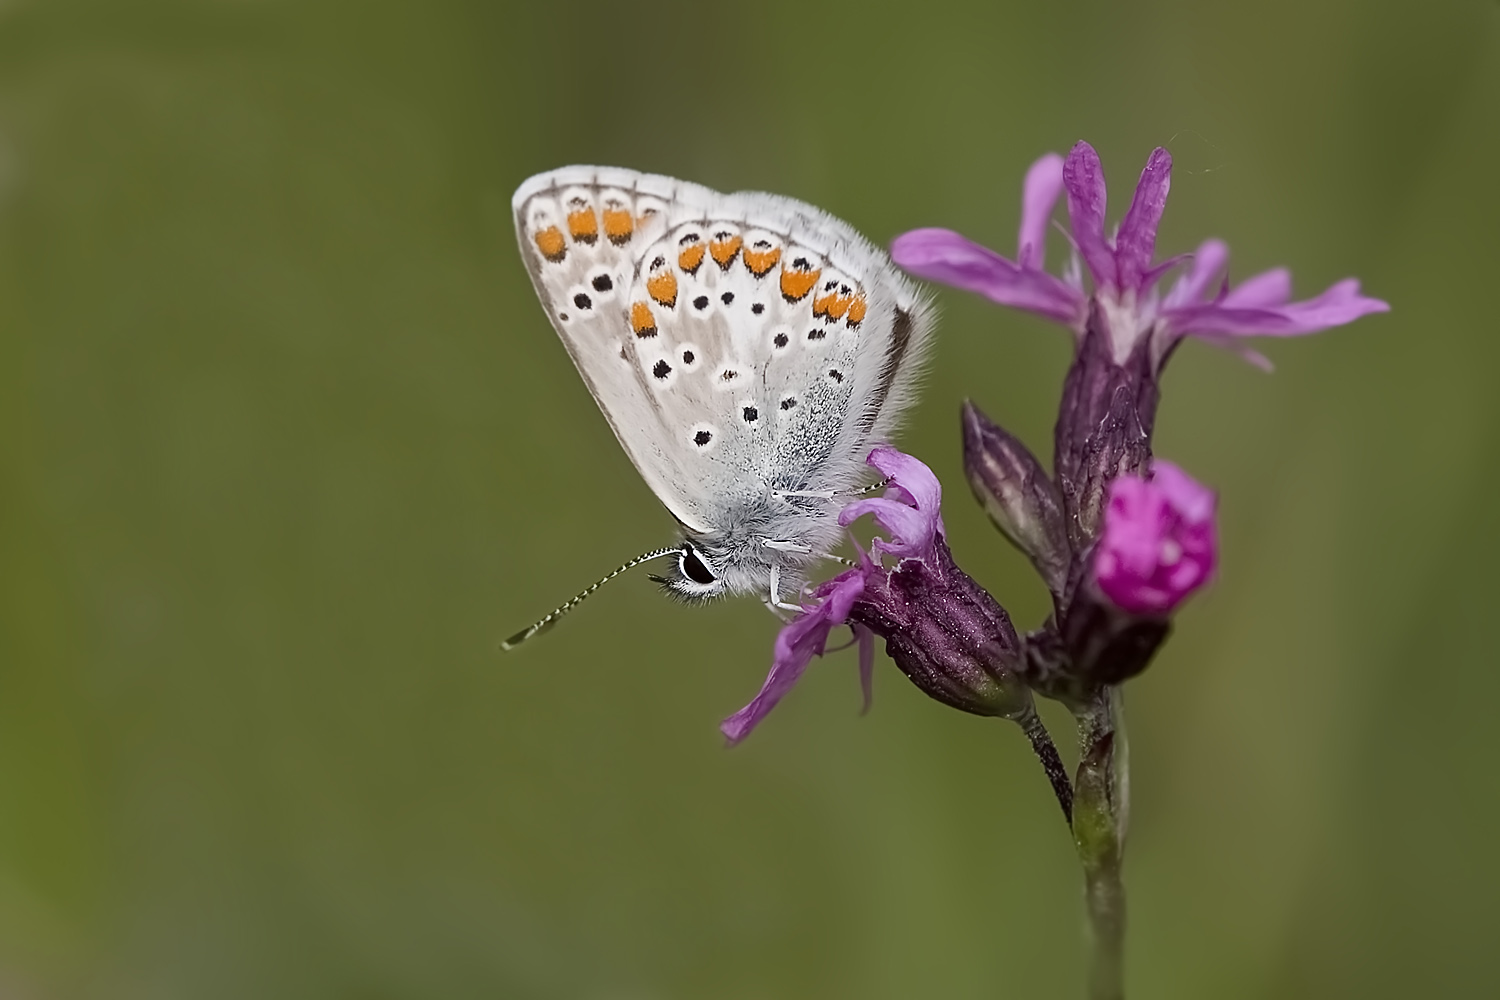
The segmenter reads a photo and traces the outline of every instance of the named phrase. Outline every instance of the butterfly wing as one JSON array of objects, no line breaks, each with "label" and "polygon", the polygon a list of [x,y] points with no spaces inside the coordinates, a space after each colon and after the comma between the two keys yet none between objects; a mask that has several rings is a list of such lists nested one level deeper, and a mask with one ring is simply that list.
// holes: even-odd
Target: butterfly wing
[{"label": "butterfly wing", "polygon": [[680,495],[674,484],[681,481],[674,454],[663,437],[661,414],[640,369],[630,323],[628,293],[642,248],[664,230],[672,183],[652,185],[652,179],[629,171],[584,167],[569,167],[530,178],[515,193],[513,204],[521,253],[543,307],[592,395],[636,468],[673,515],[692,530],[707,530],[702,512]]},{"label": "butterfly wing", "polygon": [[[882,253],[844,222],[796,200],[760,193],[723,194],[668,178],[608,168],[571,167],[530,179],[513,199],[522,253],[550,318],[625,450],[658,497],[685,526],[697,534],[724,533],[749,510],[765,512],[769,492],[846,490],[864,478],[868,447],[887,438],[907,403],[932,324],[931,308]],[[775,537],[798,535],[794,524]]]}]

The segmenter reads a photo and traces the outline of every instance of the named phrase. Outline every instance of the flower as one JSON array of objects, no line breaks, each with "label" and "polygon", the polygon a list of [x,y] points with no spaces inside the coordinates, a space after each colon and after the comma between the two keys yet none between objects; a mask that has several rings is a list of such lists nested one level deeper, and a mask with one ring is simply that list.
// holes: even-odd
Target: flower
[{"label": "flower", "polygon": [[801,615],[782,628],[774,645],[773,664],[761,689],[752,701],[721,724],[721,730],[732,745],[744,739],[789,691],[813,659],[825,652],[833,628],[849,624],[860,647],[860,671],[868,706],[875,636],[881,636],[893,661],[924,693],[950,706],[976,714],[1022,719],[1034,711],[1030,697],[1011,669],[1020,662],[1019,640],[1004,609],[955,564],[944,538],[940,482],[924,463],[884,445],[871,451],[867,462],[889,479],[884,496],[853,501],[839,513],[839,523],[847,527],[863,515],[872,515],[887,537],[876,537],[852,568],[815,588]]},{"label": "flower", "polygon": [[[1313,299],[1292,303],[1290,273],[1280,268],[1260,273],[1231,288],[1223,275],[1228,259],[1227,245],[1216,239],[1205,240],[1196,251],[1153,265],[1157,233],[1170,185],[1171,155],[1158,146],[1149,157],[1129,207],[1113,238],[1105,236],[1106,187],[1099,156],[1087,142],[1078,142],[1066,159],[1050,153],[1032,164],[1025,181],[1018,249],[1014,262],[950,230],[929,227],[902,234],[892,245],[893,260],[913,274],[981,294],[996,302],[1069,325],[1081,339],[1094,306],[1105,320],[1114,362],[1121,365],[1140,345],[1149,345],[1153,371],[1182,337],[1189,335],[1238,350],[1254,363],[1269,366],[1263,356],[1239,346],[1235,338],[1254,335],[1287,336],[1307,334],[1346,324],[1366,314],[1388,311],[1388,303],[1361,295],[1356,279],[1340,281]],[[1074,255],[1064,279],[1043,271],[1046,227],[1056,203],[1065,190]],[[1156,286],[1165,274],[1186,261],[1189,268],[1163,297]],[[1084,290],[1079,257],[1093,278],[1092,296]]]},{"label": "flower", "polygon": [[1151,476],[1127,472],[1105,479],[1099,537],[1089,549],[1077,549],[1066,592],[1058,596],[1055,615],[1025,638],[1022,674],[1030,688],[1076,707],[1088,705],[1102,687],[1117,685],[1145,671],[1171,630],[1171,614],[1187,597],[1210,581],[1216,564],[1215,494],[1168,461],[1152,460],[1143,466]]},{"label": "flower", "polygon": [[[1270,367],[1263,357],[1243,346],[1240,338],[1252,335],[1287,336],[1317,332],[1390,307],[1384,302],[1361,295],[1356,279],[1341,281],[1311,300],[1291,301],[1291,279],[1285,268],[1266,271],[1231,288],[1225,276],[1228,248],[1216,238],[1204,241],[1195,252],[1155,262],[1157,233],[1170,186],[1172,160],[1169,152],[1159,147],[1149,156],[1129,207],[1112,237],[1105,234],[1107,195],[1100,158],[1088,143],[1079,141],[1065,159],[1051,153],[1036,161],[1026,175],[1017,250],[1014,262],[947,229],[920,229],[901,235],[891,247],[894,260],[912,273],[983,294],[992,300],[1066,324],[1075,332],[1076,351],[1064,387],[1054,438],[1053,475],[1069,544],[1075,553],[1086,553],[1098,539],[1108,485],[1117,475],[1142,473],[1149,466],[1161,368],[1181,339],[1189,335],[1234,349],[1253,362]],[[1066,195],[1073,257],[1062,278],[1044,271],[1046,229],[1057,201]],[[1183,264],[1185,271],[1165,295],[1157,288],[1164,275]],[[999,506],[987,505],[1004,530],[1014,527]],[[1039,564],[1056,592],[1056,567]],[[1085,288],[1085,266],[1093,282]]]},{"label": "flower", "polygon": [[1176,465],[1159,459],[1152,463],[1150,479],[1132,475],[1120,476],[1110,483],[1101,536],[1093,557],[1093,576],[1099,590],[1118,608],[1134,616],[1164,617],[1212,577],[1217,559],[1214,492],[1195,481]]}]

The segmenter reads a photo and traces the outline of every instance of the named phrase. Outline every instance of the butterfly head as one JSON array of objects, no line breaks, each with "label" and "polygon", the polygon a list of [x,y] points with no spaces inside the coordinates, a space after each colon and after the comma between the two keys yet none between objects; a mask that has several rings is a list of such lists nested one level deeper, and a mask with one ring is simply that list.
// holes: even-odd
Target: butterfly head
[{"label": "butterfly head", "polygon": [[677,550],[677,556],[668,575],[652,577],[674,595],[683,600],[691,602],[705,601],[725,594],[729,589],[719,564],[720,560],[707,552],[700,545],[684,540]]}]

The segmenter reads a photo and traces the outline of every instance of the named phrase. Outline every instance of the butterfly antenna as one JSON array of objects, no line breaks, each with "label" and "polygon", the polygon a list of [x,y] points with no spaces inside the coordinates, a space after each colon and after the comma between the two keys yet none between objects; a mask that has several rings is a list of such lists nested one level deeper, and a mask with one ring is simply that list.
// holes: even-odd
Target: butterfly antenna
[{"label": "butterfly antenna", "polygon": [[626,562],[533,624],[505,640],[500,645],[501,650],[507,651],[515,648],[527,640],[549,629],[563,616],[609,581],[629,570],[648,561],[677,553],[680,548],[674,547],[660,549],[638,556]]}]

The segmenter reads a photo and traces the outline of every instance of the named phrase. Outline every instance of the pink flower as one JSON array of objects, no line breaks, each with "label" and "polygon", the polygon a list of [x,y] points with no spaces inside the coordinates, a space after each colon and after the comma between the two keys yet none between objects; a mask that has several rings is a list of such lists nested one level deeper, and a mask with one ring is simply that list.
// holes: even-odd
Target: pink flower
[{"label": "pink flower", "polygon": [[[1081,338],[1094,302],[1107,323],[1114,360],[1121,364],[1142,343],[1150,345],[1153,366],[1159,365],[1177,341],[1188,335],[1237,349],[1256,364],[1268,365],[1264,358],[1235,342],[1241,336],[1294,336],[1322,331],[1389,308],[1385,302],[1360,295],[1358,280],[1344,279],[1313,299],[1292,303],[1290,275],[1284,268],[1263,272],[1231,288],[1223,275],[1228,257],[1227,245],[1216,239],[1205,240],[1196,251],[1153,265],[1157,232],[1170,187],[1171,155],[1163,148],[1154,149],[1141,175],[1131,204],[1112,239],[1106,235],[1106,187],[1100,160],[1090,144],[1080,141],[1065,159],[1050,153],[1035,162],[1026,176],[1017,253],[1014,262],[948,229],[916,229],[895,239],[891,255],[900,266],[918,276],[979,293],[1000,304],[1022,309],[1070,326]],[[1053,209],[1065,190],[1074,256],[1065,279],[1043,271],[1046,232]],[[1189,260],[1188,270],[1163,297],[1156,286],[1166,273]],[[1093,294],[1084,289],[1079,257],[1093,278]]]},{"label": "pink flower", "polygon": [[923,692],[947,705],[980,715],[1020,717],[1031,705],[1029,695],[1008,674],[1019,662],[1020,644],[1006,612],[954,563],[943,535],[940,482],[925,463],[884,445],[873,450],[867,461],[890,480],[884,496],[853,501],[841,510],[838,523],[847,526],[866,514],[873,515],[886,537],[876,537],[856,566],[815,588],[802,614],[780,630],[774,647],[773,664],[758,695],[720,725],[731,745],[745,738],[795,684],[815,656],[823,655],[833,628],[849,624],[860,647],[860,673],[865,700],[869,704],[875,636],[883,637],[892,660]]},{"label": "pink flower", "polygon": [[1100,591],[1117,607],[1133,616],[1164,617],[1212,577],[1217,558],[1214,492],[1195,481],[1172,462],[1154,460],[1150,479],[1124,474],[1110,483],[1101,536],[1093,557],[1093,575]]}]

